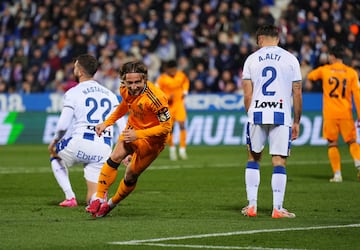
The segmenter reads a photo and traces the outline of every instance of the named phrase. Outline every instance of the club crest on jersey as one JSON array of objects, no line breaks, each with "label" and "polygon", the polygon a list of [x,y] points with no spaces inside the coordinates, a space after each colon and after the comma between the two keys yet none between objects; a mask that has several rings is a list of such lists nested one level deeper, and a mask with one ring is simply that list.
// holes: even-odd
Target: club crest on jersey
[{"label": "club crest on jersey", "polygon": [[255,108],[276,108],[283,109],[283,100],[281,99],[277,102],[269,101],[265,101],[261,102],[260,100],[255,100]]}]

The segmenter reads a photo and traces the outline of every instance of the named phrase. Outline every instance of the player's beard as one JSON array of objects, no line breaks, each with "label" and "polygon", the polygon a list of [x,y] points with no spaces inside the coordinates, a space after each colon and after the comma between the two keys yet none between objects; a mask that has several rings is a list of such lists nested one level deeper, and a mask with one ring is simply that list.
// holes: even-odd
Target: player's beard
[{"label": "player's beard", "polygon": [[77,82],[79,82],[79,76],[78,75],[74,75],[74,80]]}]

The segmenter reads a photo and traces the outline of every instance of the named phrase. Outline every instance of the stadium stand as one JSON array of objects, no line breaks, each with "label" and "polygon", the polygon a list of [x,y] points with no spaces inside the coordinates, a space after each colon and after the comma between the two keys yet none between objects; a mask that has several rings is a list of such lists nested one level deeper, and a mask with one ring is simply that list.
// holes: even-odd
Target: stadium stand
[{"label": "stadium stand", "polygon": [[307,1],[295,0],[206,0],[169,0],[165,1],[155,0],[102,0],[44,0],[40,1],[22,0],[6,0],[0,2],[0,93],[63,92],[76,84],[73,78],[71,64],[73,58],[82,53],[90,53],[99,58],[101,65],[96,77],[100,82],[116,92],[119,86],[118,71],[120,65],[135,58],[143,60],[149,68],[149,77],[153,82],[161,71],[161,64],[165,61],[176,58],[181,69],[185,71],[191,80],[191,93],[225,92],[230,93],[241,93],[241,75],[243,63],[248,54],[256,49],[254,34],[258,26],[264,23],[272,23],[278,26],[281,31],[281,46],[289,50],[299,59],[304,77],[313,68],[326,63],[326,54],[329,47],[339,43],[346,47],[346,63],[360,71],[360,2],[355,0],[311,0]]}]

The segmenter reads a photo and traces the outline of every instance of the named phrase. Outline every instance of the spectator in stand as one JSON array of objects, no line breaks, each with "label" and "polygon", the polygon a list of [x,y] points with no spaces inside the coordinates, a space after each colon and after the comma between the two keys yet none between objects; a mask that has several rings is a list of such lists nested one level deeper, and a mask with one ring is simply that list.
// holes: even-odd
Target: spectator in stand
[{"label": "spectator in stand", "polygon": [[[241,12],[242,6],[240,2],[236,1],[232,1],[231,3],[231,7],[229,11],[229,18],[231,23],[233,23],[234,27],[237,27],[237,29],[240,29],[240,24],[238,23],[241,18]],[[238,30],[233,30],[236,31]]]},{"label": "spectator in stand", "polygon": [[311,64],[311,65],[315,65],[315,61],[316,57],[315,51],[312,48],[311,44],[309,43],[303,43],[301,47],[300,54],[299,56],[300,60],[305,60]]},{"label": "spectator in stand", "polygon": [[258,25],[269,24],[275,24],[275,19],[271,12],[270,7],[269,5],[263,5],[260,10],[259,20],[258,21]]},{"label": "spectator in stand", "polygon": [[252,35],[254,35],[256,30],[256,26],[257,22],[256,17],[253,12],[254,12],[250,7],[246,6],[242,9],[242,12],[243,16],[240,21],[240,25],[242,32]]},{"label": "spectator in stand", "polygon": [[185,56],[190,56],[190,54],[191,50],[195,47],[196,43],[195,38],[195,33],[191,30],[187,24],[183,24],[182,27],[182,29],[180,33],[181,40],[181,44],[183,44],[183,54],[187,55]]},{"label": "spectator in stand", "polygon": [[5,5],[5,9],[2,11],[2,15],[0,15],[0,32],[1,36],[3,36],[7,38],[15,33],[16,25],[15,17],[12,15],[11,10],[11,6],[7,5]]},{"label": "spectator in stand", "polygon": [[174,42],[170,40],[168,34],[164,33],[165,34],[161,35],[160,40],[155,52],[158,57],[159,57],[161,61],[166,61],[164,62],[177,59],[176,58],[176,48]]},{"label": "spectator in stand", "polygon": [[221,74],[218,84],[219,89],[223,92],[228,93],[234,93],[237,91],[237,87],[232,73],[230,70],[224,70]]},{"label": "spectator in stand", "polygon": [[195,66],[196,72],[197,76],[196,74],[196,79],[200,79],[202,82],[206,82],[207,72],[206,73],[206,68],[204,64],[204,63],[201,63],[201,62],[196,65]]},{"label": "spectator in stand", "polygon": [[50,65],[48,61],[43,61],[37,75],[37,91],[40,92],[44,92],[49,91],[50,85],[51,87],[52,82],[55,78],[55,72],[52,70]]},{"label": "spectator in stand", "polygon": [[193,65],[191,65],[189,60],[187,56],[181,55],[177,60],[178,65],[178,69],[182,71],[187,75],[189,74],[189,72]]},{"label": "spectator in stand", "polygon": [[28,57],[24,55],[24,50],[21,49],[23,48],[18,48],[15,53],[15,57],[14,55],[12,62],[14,64],[19,63],[21,64],[23,69],[26,70],[27,70],[28,64]]},{"label": "spectator in stand", "polygon": [[[188,71],[188,76],[190,83],[190,88],[189,93],[191,93],[195,92],[195,81],[200,79],[197,78],[198,74],[197,76],[197,70],[194,68],[190,68],[189,73]],[[200,81],[202,82],[201,78]]]},{"label": "spectator in stand", "polygon": [[327,36],[333,36],[332,32],[333,30],[333,24],[332,17],[329,15],[328,10],[322,10],[319,17],[319,23],[324,29],[326,35],[327,33]]},{"label": "spectator in stand", "polygon": [[13,67],[11,75],[10,92],[16,92],[21,86],[24,79],[25,70],[20,62],[16,62]]},{"label": "spectator in stand", "polygon": [[74,87],[79,83],[76,80],[76,78],[74,74],[69,72],[66,75],[68,76],[66,77],[64,82],[61,85],[60,92],[61,90],[64,94],[66,92],[73,87]]},{"label": "spectator in stand", "polygon": [[360,48],[359,50],[360,44],[360,40],[358,37],[357,39],[357,34],[352,32],[349,32],[347,36],[347,39],[345,43],[346,48],[350,49],[352,53],[356,54],[356,53],[360,52]]},{"label": "spectator in stand", "polygon": [[190,93],[195,94],[203,94],[208,93],[206,86],[202,80],[200,79],[196,79],[193,83],[193,85],[191,89]]},{"label": "spectator in stand", "polygon": [[12,61],[12,60],[15,55],[16,49],[16,45],[14,41],[12,40],[7,40],[4,49],[2,51],[1,56],[2,60],[7,60]]},{"label": "spectator in stand", "polygon": [[222,72],[226,70],[234,71],[235,64],[235,60],[234,56],[233,56],[228,48],[223,48],[220,53],[218,60],[221,66],[220,65],[219,71]]},{"label": "spectator in stand", "polygon": [[34,48],[34,49],[31,54],[32,54],[32,57],[30,57],[29,66],[29,68],[36,68],[37,70],[38,71],[43,61],[43,57],[42,52],[40,48]]},{"label": "spectator in stand", "polygon": [[155,53],[151,52],[150,53],[149,46],[150,44],[143,43],[143,44],[140,50],[142,60],[147,67],[148,69],[148,77],[149,81],[154,82],[156,82],[155,81],[159,74],[161,65],[161,61],[160,59]]},{"label": "spectator in stand", "polygon": [[0,77],[0,93],[7,93],[8,89],[7,91],[8,86],[6,82],[5,82],[1,76]]},{"label": "spectator in stand", "polygon": [[27,94],[35,92],[35,86],[36,82],[35,81],[35,77],[33,73],[32,72],[28,72],[25,74],[25,78],[21,86],[18,90],[21,93]]},{"label": "spectator in stand", "polygon": [[147,23],[146,24],[146,29],[145,33],[148,39],[149,38],[151,41],[151,46],[154,47],[158,44],[160,36],[162,30],[163,24],[159,17],[157,12],[153,9],[152,8],[149,12],[149,19]]},{"label": "spectator in stand", "polygon": [[29,61],[30,54],[31,50],[31,45],[29,39],[23,38],[25,39],[21,39],[20,49],[23,50],[23,53],[26,58],[27,56],[27,61]]},{"label": "spectator in stand", "polygon": [[[219,73],[218,69],[214,67],[214,68],[209,69],[209,73],[206,78],[205,84],[199,79],[204,86],[202,91],[211,92],[219,92],[219,88],[218,84],[219,80]],[[199,86],[197,87],[196,85],[198,85],[200,84],[195,82],[195,87],[196,88],[200,89]]]},{"label": "spectator in stand", "polygon": [[13,69],[12,68],[12,64],[10,60],[6,60],[4,63],[4,64],[0,71],[0,76],[2,80],[6,85],[7,87],[6,86],[7,91],[9,89],[12,78],[12,73]]},{"label": "spectator in stand", "polygon": [[58,50],[55,48],[53,48],[48,51],[48,61],[52,71],[55,72],[61,69],[62,65],[60,57],[58,55]]},{"label": "spectator in stand", "polygon": [[83,54],[87,53],[87,49],[86,40],[85,36],[81,34],[77,34],[75,37],[75,40],[73,46],[72,52],[75,57],[80,55]]},{"label": "spectator in stand", "polygon": [[236,55],[235,60],[235,68],[240,70],[241,72],[243,67],[243,66],[246,59],[249,55],[251,51],[250,50],[251,46],[247,43],[245,42],[241,42],[241,43],[238,49],[239,49],[239,51]]}]

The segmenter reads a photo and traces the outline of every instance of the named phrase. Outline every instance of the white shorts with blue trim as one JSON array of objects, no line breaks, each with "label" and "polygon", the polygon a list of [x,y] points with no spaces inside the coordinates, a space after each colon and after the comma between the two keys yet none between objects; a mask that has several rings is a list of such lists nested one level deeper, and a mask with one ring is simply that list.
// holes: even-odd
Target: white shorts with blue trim
[{"label": "white shorts with blue trim", "polygon": [[97,183],[100,172],[103,165],[110,155],[112,150],[111,145],[111,137],[109,140],[103,137],[98,137],[97,135],[91,136],[86,132],[83,137],[75,137],[64,139],[58,142],[57,147],[57,153],[61,160],[62,165],[68,168],[80,163],[84,165],[84,178],[88,181],[92,182]]},{"label": "white shorts with blue trim", "polygon": [[291,127],[283,125],[261,124],[262,125],[256,124],[247,123],[246,138],[249,149],[254,152],[259,153],[263,151],[266,142],[268,139],[269,147],[269,151],[270,155],[275,155],[288,156],[290,155],[291,141]]}]

